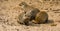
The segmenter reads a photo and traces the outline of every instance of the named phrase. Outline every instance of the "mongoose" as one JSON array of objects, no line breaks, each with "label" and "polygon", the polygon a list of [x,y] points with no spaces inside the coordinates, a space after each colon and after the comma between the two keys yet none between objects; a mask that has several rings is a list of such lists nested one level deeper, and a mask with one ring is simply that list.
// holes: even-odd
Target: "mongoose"
[{"label": "mongoose", "polygon": [[33,23],[38,24],[40,24],[48,22],[48,15],[45,11],[41,11],[38,13],[37,14],[35,18],[35,20],[33,20]]},{"label": "mongoose", "polygon": [[31,19],[27,17],[26,16],[25,12],[22,12],[18,17],[19,20],[17,22],[21,24],[28,25],[29,22],[27,22]]},{"label": "mongoose", "polygon": [[31,17],[32,20],[39,11],[40,13],[40,10],[31,6],[29,6],[26,2],[22,2],[18,5],[21,6],[22,9],[24,9],[24,11],[26,14],[26,16]]},{"label": "mongoose", "polygon": [[[35,19],[35,17],[37,13],[40,12],[40,10],[36,8],[33,7],[26,4],[25,2],[22,2],[21,4],[19,4],[23,10],[24,9],[24,11],[25,13],[20,14],[19,19],[20,20],[19,22],[23,23],[23,24],[25,24],[25,25],[29,24],[29,21],[33,20],[33,19]],[[21,19],[20,18],[21,18]],[[22,21],[22,22],[21,21]]]},{"label": "mongoose", "polygon": [[33,7],[28,5],[26,2],[22,2],[18,5],[26,12],[27,12],[34,9],[39,10],[39,9]]}]

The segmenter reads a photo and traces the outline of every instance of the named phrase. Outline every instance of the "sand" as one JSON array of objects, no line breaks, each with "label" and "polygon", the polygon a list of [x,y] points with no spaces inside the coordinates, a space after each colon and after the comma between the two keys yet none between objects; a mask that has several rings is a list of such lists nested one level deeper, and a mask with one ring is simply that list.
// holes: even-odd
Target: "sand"
[{"label": "sand", "polygon": [[[49,1],[35,0],[0,0],[0,31],[60,31],[60,2]],[[42,11],[42,10],[47,12],[49,16],[48,20],[49,19],[51,21],[53,21],[46,24],[38,24],[33,26],[33,25],[28,26],[22,25],[18,23],[17,22],[19,14],[23,12],[23,8],[22,10],[21,7],[18,5],[22,2],[25,2],[30,6],[37,8]],[[55,25],[50,25],[53,24]]]}]

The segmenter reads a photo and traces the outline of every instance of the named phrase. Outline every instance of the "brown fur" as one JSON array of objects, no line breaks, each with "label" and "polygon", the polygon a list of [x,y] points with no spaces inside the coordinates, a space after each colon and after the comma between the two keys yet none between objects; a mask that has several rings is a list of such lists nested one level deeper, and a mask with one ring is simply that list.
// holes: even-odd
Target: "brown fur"
[{"label": "brown fur", "polygon": [[36,8],[32,7],[28,5],[24,2],[23,2],[21,3],[20,4],[21,8],[25,10],[24,11],[23,13],[19,15],[19,22],[23,24],[28,25],[30,23],[28,22],[32,20],[35,19],[36,14],[39,12],[40,12],[40,10]]},{"label": "brown fur", "polygon": [[34,23],[38,24],[47,22],[48,20],[48,15],[45,11],[41,11],[38,13],[37,14],[35,18]]}]

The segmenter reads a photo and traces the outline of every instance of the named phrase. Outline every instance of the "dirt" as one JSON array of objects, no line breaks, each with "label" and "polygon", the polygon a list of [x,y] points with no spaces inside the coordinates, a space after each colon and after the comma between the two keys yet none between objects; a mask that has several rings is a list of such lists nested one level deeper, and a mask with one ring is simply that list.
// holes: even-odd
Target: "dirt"
[{"label": "dirt", "polygon": [[[47,0],[44,1],[43,0],[0,0],[0,31],[60,31],[60,2],[58,1],[58,2],[57,1],[53,1],[53,0],[47,1]],[[18,17],[20,13],[22,13],[23,12],[23,9],[21,9],[21,7],[19,5],[21,2],[26,2],[30,6],[37,8],[42,11],[43,10],[43,11],[46,11],[48,14],[49,15],[49,18],[48,18],[50,21],[53,21],[53,22],[50,22],[46,24],[36,24],[36,25],[30,25],[30,26],[21,25],[21,24],[17,23]],[[51,24],[54,26],[51,26]],[[54,23],[53,25],[52,23]],[[54,25],[55,24],[55,25]]]}]

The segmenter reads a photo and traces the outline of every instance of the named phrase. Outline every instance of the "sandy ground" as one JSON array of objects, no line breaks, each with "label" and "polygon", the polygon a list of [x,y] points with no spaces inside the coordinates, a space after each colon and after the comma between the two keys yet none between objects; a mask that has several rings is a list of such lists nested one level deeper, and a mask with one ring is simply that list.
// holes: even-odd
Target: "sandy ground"
[{"label": "sandy ground", "polygon": [[[0,31],[60,31],[60,2],[52,2],[54,1],[50,2],[46,1],[44,2],[41,0],[0,0]],[[49,16],[49,20],[54,21],[54,24],[56,25],[51,26],[51,23],[43,24],[39,24],[38,26],[38,24],[34,26],[29,26],[21,25],[17,23],[18,18],[17,18],[20,13],[24,11],[20,8],[22,7],[19,7],[19,5],[21,2],[25,2],[29,5],[39,9],[39,10],[43,10],[47,12]]]}]

